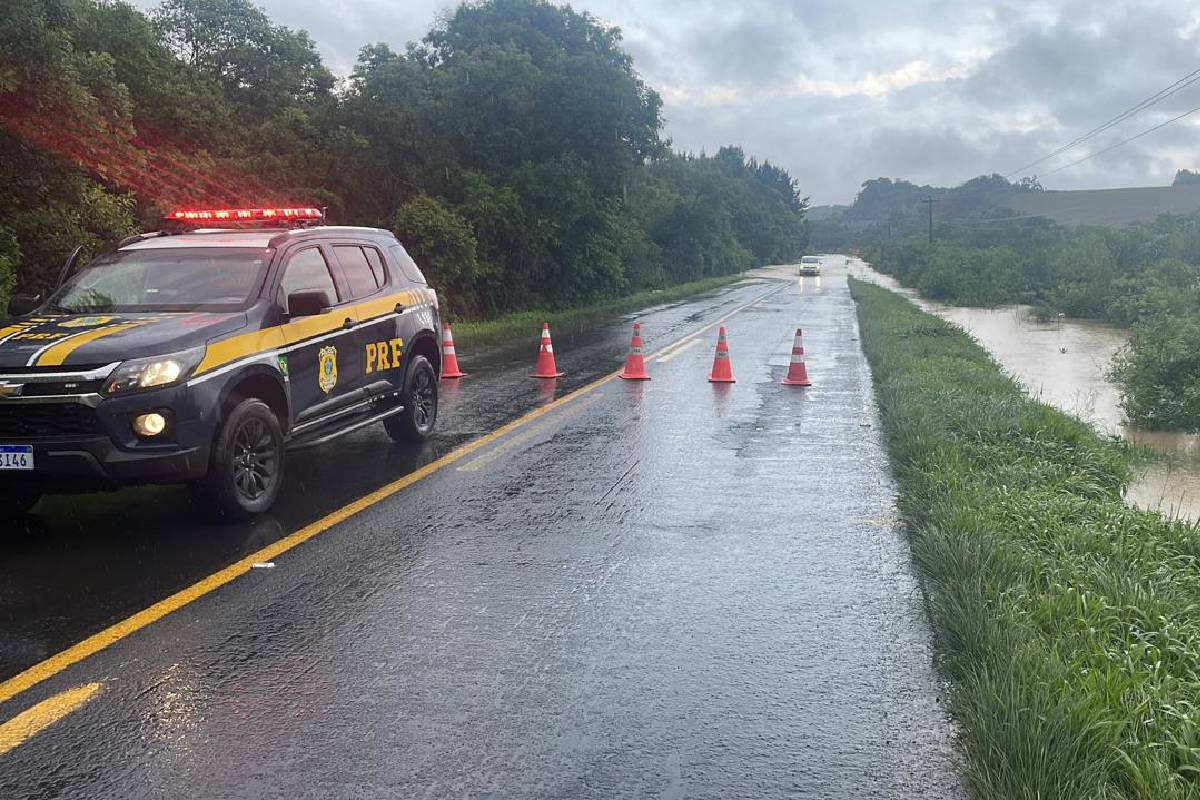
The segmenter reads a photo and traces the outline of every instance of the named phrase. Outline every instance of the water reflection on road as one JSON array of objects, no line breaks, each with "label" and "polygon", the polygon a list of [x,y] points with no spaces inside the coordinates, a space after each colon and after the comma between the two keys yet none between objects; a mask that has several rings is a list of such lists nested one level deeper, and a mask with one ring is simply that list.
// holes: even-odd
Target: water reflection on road
[{"label": "water reflection on road", "polygon": [[850,262],[851,275],[886,287],[912,300],[923,309],[953,323],[970,333],[1008,372],[1036,397],[1083,419],[1102,432],[1123,437],[1168,456],[1163,461],[1144,465],[1125,496],[1134,504],[1193,521],[1200,520],[1200,436],[1168,432],[1142,430],[1127,423],[1120,408],[1118,388],[1105,378],[1115,353],[1125,344],[1127,332],[1099,321],[1062,318],[1041,324],[1030,316],[1025,306],[1008,306],[991,309],[951,306],[929,301],[859,261]]}]

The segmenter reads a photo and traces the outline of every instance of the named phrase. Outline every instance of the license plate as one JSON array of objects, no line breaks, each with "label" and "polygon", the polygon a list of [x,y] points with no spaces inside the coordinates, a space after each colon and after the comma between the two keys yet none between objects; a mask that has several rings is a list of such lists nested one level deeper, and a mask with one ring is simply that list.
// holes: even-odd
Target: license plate
[{"label": "license plate", "polygon": [[8,445],[0,445],[0,470],[25,470],[30,471],[34,469],[34,458],[32,446]]}]

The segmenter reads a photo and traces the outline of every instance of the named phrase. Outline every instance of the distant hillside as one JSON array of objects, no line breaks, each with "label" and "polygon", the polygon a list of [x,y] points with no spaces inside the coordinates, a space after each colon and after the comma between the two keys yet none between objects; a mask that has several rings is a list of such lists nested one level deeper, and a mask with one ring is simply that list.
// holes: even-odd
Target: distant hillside
[{"label": "distant hillside", "polygon": [[934,199],[935,224],[978,221],[1001,214],[1015,196],[1041,190],[1033,181],[1010,183],[998,174],[979,176],[953,188],[914,184],[906,180],[881,177],[864,182],[850,207],[826,206],[819,213],[809,212],[810,246],[818,250],[835,251],[883,239],[911,235],[925,231],[928,223],[927,197]]},{"label": "distant hillside", "polygon": [[925,198],[934,198],[933,212],[935,231],[957,225],[978,225],[994,219],[998,222],[1024,217],[1046,218],[1060,225],[1093,225],[1117,227],[1139,221],[1151,221],[1164,214],[1190,214],[1200,212],[1200,182],[1200,174],[1190,173],[1177,180],[1174,186],[1092,190],[1043,190],[1034,180],[1011,184],[999,175],[980,176],[955,187],[936,187],[885,178],[866,180],[851,207],[824,206],[819,213],[809,213],[810,246],[818,251],[835,252],[876,242],[925,233],[929,221]]},{"label": "distant hillside", "polygon": [[1120,226],[1134,222],[1152,220],[1165,213],[1184,214],[1200,211],[1200,184],[1186,184],[1174,186],[1114,189],[1030,192],[1007,198],[1003,205],[1019,214],[1047,217],[1060,224],[1069,225],[1083,224],[1109,226]]},{"label": "distant hillside", "polygon": [[935,216],[941,220],[957,220],[974,219],[987,215],[998,206],[1007,206],[1014,197],[1035,191],[1031,185],[1009,183],[1001,175],[982,175],[955,187],[937,187],[881,177],[864,182],[852,206],[845,211],[840,218],[843,223],[859,227],[890,228],[893,235],[903,235],[924,229],[927,217],[926,197],[936,201]]}]

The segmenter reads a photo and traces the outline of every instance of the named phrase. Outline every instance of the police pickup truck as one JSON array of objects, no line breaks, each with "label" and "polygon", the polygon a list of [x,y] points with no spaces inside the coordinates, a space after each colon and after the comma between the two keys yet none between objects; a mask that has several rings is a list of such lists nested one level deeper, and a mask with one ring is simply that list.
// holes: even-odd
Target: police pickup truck
[{"label": "police pickup truck", "polygon": [[128,238],[67,278],[48,300],[13,298],[14,321],[0,329],[0,504],[11,511],[28,511],[45,492],[80,492],[136,484],[187,483],[195,495],[230,518],[247,518],[268,510],[280,492],[287,450],[318,445],[378,421],[395,440],[422,440],[431,434],[437,417],[440,362],[438,300],[415,263],[391,233],[380,229],[327,226],[318,208],[185,210],[170,214],[162,230]]}]

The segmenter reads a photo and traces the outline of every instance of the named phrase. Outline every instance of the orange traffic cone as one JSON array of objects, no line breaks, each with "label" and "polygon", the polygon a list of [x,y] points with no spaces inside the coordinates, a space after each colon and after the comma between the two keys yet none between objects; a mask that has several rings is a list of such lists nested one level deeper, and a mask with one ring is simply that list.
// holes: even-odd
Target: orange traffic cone
[{"label": "orange traffic cone", "polygon": [[640,324],[635,322],[633,326],[633,332],[624,369],[619,375],[620,379],[631,380],[650,380],[650,376],[646,372],[644,362],[642,344],[640,332]]},{"label": "orange traffic cone", "polygon": [[806,387],[811,385],[807,374],[804,356],[804,349],[802,343],[802,330],[797,327],[788,372],[781,384]]},{"label": "orange traffic cone", "polygon": [[719,333],[712,370],[708,377],[708,382],[721,383],[734,383],[735,379],[732,373],[725,328],[723,326],[719,328]]},{"label": "orange traffic cone", "polygon": [[443,368],[441,376],[442,380],[460,378],[467,375],[460,370],[458,362],[450,324],[444,321],[442,325],[443,331]]},{"label": "orange traffic cone", "polygon": [[557,370],[555,362],[551,338],[548,323],[544,323],[540,343],[535,372],[530,375],[536,378],[555,378],[566,374]]}]

